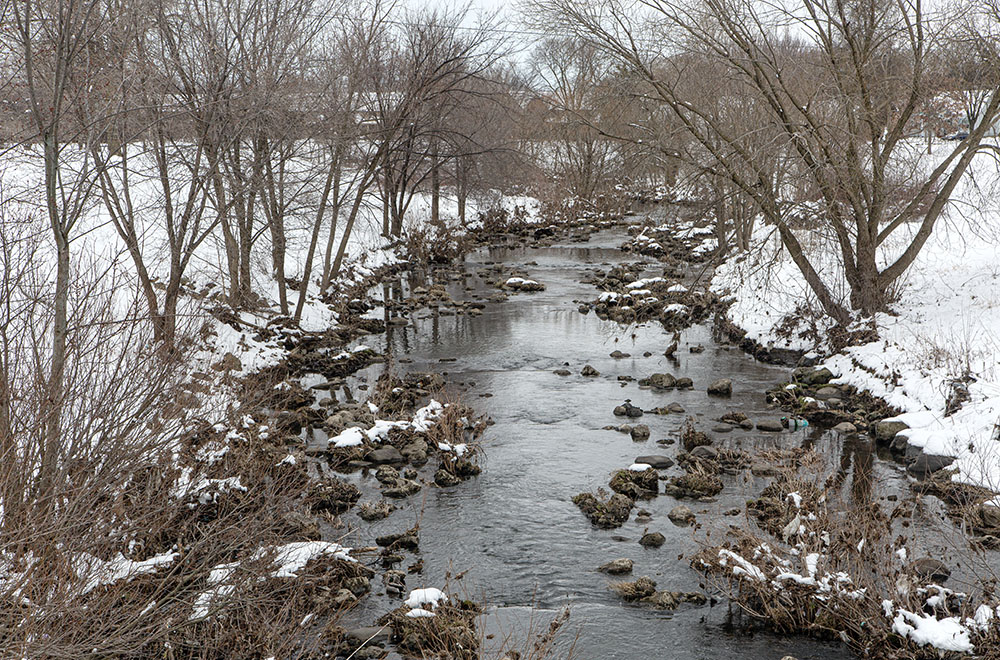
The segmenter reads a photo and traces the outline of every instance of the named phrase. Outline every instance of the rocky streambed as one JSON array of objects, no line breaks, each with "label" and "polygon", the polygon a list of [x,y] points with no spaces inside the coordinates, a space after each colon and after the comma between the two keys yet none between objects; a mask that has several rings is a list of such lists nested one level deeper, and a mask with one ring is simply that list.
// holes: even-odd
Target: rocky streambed
[{"label": "rocky streambed", "polygon": [[[759,363],[733,345],[716,343],[708,321],[716,302],[695,279],[701,265],[662,261],[663,252],[636,240],[644,232],[614,227],[480,248],[457,267],[424,274],[400,273],[372,292],[382,303],[366,315],[386,333],[359,338],[347,355],[368,356],[360,342],[382,357],[333,383],[352,400],[327,406],[335,418],[303,432],[321,473],[334,475],[346,501],[322,536],[367,551],[368,580],[360,600],[341,595],[352,607],[339,623],[354,646],[372,637],[362,656],[392,657],[414,651],[398,635],[421,631],[404,619],[402,601],[416,589],[444,589],[452,595],[450,610],[440,610],[460,643],[474,619],[478,647],[488,652],[544,629],[570,608],[570,620],[555,641],[555,650],[586,658],[632,657],[638,654],[690,658],[842,658],[850,654],[840,642],[766,634],[730,604],[718,583],[706,580],[697,559],[707,546],[722,543],[730,530],[752,526],[779,535],[789,526],[793,475],[823,476],[822,493],[799,489],[807,504],[827,496],[886,506],[885,529],[907,536],[911,557],[948,556],[956,529],[940,499],[923,495],[905,468],[867,434],[887,412],[858,393],[828,387],[824,375],[801,370],[790,388],[791,370]],[[347,442],[351,427],[368,427],[388,412],[409,422],[376,451]],[[450,412],[440,431],[413,433],[413,425],[433,397]],[[972,584],[973,574],[954,564],[949,586]],[[379,415],[353,397],[379,402]],[[816,409],[839,411],[826,420]],[[811,426],[795,422],[812,416]]]}]

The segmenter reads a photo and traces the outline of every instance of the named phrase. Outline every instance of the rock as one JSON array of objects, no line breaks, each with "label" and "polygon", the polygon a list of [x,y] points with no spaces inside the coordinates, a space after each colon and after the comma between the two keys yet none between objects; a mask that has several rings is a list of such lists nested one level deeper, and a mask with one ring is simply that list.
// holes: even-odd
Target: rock
[{"label": "rock", "polygon": [[797,382],[808,385],[825,385],[834,377],[833,373],[825,367],[817,369],[810,367],[801,367],[793,370],[793,379]]},{"label": "rock", "polygon": [[828,401],[832,399],[839,399],[841,396],[841,391],[838,387],[832,386],[825,386],[820,388],[815,392],[814,397],[823,401]]},{"label": "rock", "polygon": [[591,521],[594,525],[603,528],[613,528],[621,526],[628,518],[634,503],[632,499],[620,493],[615,493],[605,500],[600,499],[591,493],[581,493],[573,498],[573,502]]},{"label": "rock", "polygon": [[906,570],[921,580],[928,581],[938,584],[942,584],[950,577],[951,571],[943,562],[932,558],[921,558],[911,562],[907,565]]},{"label": "rock", "polygon": [[426,462],[427,456],[428,444],[420,438],[416,438],[402,448],[401,453],[405,460],[416,465],[421,465]]},{"label": "rock", "polygon": [[632,418],[641,417],[643,413],[641,409],[631,404],[630,400],[626,400],[623,404],[616,406],[613,412],[615,416],[626,416]]},{"label": "rock", "polygon": [[639,542],[643,547],[652,548],[656,548],[660,547],[665,543],[665,539],[664,535],[658,532],[653,532],[651,533],[647,533],[642,536]]},{"label": "rock", "polygon": [[369,462],[378,465],[407,462],[401,452],[391,445],[385,445],[371,451],[366,457]]},{"label": "rock", "polygon": [[357,597],[353,593],[346,589],[340,588],[331,598],[332,601],[338,608],[345,607],[357,601]]},{"label": "rock", "polygon": [[385,643],[389,642],[391,635],[391,628],[387,626],[374,626],[370,627],[365,627],[347,630],[345,636],[349,641],[358,643],[366,641],[370,639],[375,643]]},{"label": "rock", "polygon": [[609,482],[609,486],[614,492],[623,494],[633,500],[655,496],[659,489],[659,474],[651,467],[642,471],[626,470],[620,470],[616,471]]},{"label": "rock", "polygon": [[650,430],[648,426],[644,424],[640,424],[632,427],[629,433],[633,441],[646,441],[650,436]]},{"label": "rock", "polygon": [[705,347],[704,346],[699,344],[700,345],[691,346],[689,349],[690,353],[697,354],[703,353],[705,351]]},{"label": "rock", "polygon": [[675,387],[676,383],[676,378],[672,375],[668,373],[655,373],[648,377],[639,381],[640,386],[653,387],[659,389],[671,389]]},{"label": "rock", "polygon": [[657,583],[650,578],[643,576],[632,582],[622,582],[611,585],[611,588],[622,597],[626,601],[634,601],[651,596],[655,593]]},{"label": "rock", "polygon": [[581,375],[585,377],[595,377],[600,376],[600,373],[594,368],[590,365],[585,365],[581,371]]},{"label": "rock", "polygon": [[756,422],[756,429],[760,431],[777,433],[782,431],[783,427],[780,421],[766,420]]},{"label": "rock", "polygon": [[631,573],[633,569],[633,560],[626,558],[619,558],[611,561],[599,567],[599,571],[612,575],[621,575]]},{"label": "rock", "polygon": [[834,426],[832,430],[842,433],[849,434],[857,432],[857,428],[853,423],[849,422],[842,422]]},{"label": "rock", "polygon": [[361,576],[349,578],[343,581],[344,587],[357,597],[362,596],[370,590],[370,581],[367,577]]},{"label": "rock", "polygon": [[917,476],[926,476],[934,473],[946,467],[954,462],[955,458],[945,456],[921,453],[907,468],[907,471]]},{"label": "rock", "polygon": [[719,396],[731,396],[732,392],[732,380],[727,378],[723,378],[715,381],[710,384],[707,389],[707,393],[710,395]]},{"label": "rock", "polygon": [[364,520],[369,522],[383,519],[389,516],[395,508],[392,504],[385,500],[380,500],[377,502],[364,502],[359,506],[358,515]]},{"label": "rock", "polygon": [[1000,507],[988,504],[981,504],[977,509],[977,513],[982,525],[987,528],[997,529],[1000,528]]},{"label": "rock", "polygon": [[243,367],[241,360],[237,356],[230,352],[224,354],[221,360],[211,365],[212,370],[228,372],[233,371],[242,371]]},{"label": "rock", "polygon": [[765,463],[753,463],[750,469],[752,474],[756,476],[774,476],[780,472],[777,467],[773,465]]},{"label": "rock", "polygon": [[723,485],[720,479],[713,475],[697,474],[693,473],[671,478],[665,483],[664,493],[679,499],[684,498],[695,499],[714,496],[721,492]]},{"label": "rock", "polygon": [[461,481],[460,477],[444,469],[439,469],[435,472],[434,479],[435,484],[441,487],[451,487],[459,484]]},{"label": "rock", "polygon": [[619,350],[614,350],[610,355],[611,358],[618,359],[622,359],[627,358],[632,356],[628,353],[624,353]]},{"label": "rock", "polygon": [[696,517],[693,511],[688,507],[684,505],[678,505],[671,510],[668,514],[668,518],[675,524],[679,526],[683,526],[688,525],[694,522]]},{"label": "rock", "polygon": [[719,453],[718,449],[709,445],[699,445],[690,450],[689,455],[696,458],[709,459],[714,460],[718,459]]},{"label": "rock", "polygon": [[412,480],[400,477],[396,479],[383,490],[383,494],[387,497],[396,498],[404,498],[419,492],[422,488],[420,484]]},{"label": "rock", "polygon": [[657,591],[652,594],[641,599],[640,602],[650,605],[657,609],[667,609],[671,610],[676,609],[679,604],[679,600],[676,593],[667,591]]},{"label": "rock", "polygon": [[692,379],[687,377],[681,377],[676,380],[675,386],[679,389],[692,389],[694,386]]},{"label": "rock", "polygon": [[394,533],[384,535],[376,537],[376,544],[381,547],[385,547],[391,550],[397,550],[402,549],[416,551],[419,549],[419,538],[415,530],[411,529],[404,532]]},{"label": "rock", "polygon": [[558,376],[563,376],[563,377],[572,375],[570,371],[566,369],[558,369],[553,372],[553,373]]},{"label": "rock", "polygon": [[674,461],[669,457],[661,455],[643,455],[635,458],[635,463],[642,463],[650,465],[653,468],[658,470],[670,468],[674,465]]},{"label": "rock", "polygon": [[889,442],[900,432],[910,428],[906,423],[899,421],[894,421],[884,420],[877,423],[875,427],[875,436],[877,441],[884,442]]}]

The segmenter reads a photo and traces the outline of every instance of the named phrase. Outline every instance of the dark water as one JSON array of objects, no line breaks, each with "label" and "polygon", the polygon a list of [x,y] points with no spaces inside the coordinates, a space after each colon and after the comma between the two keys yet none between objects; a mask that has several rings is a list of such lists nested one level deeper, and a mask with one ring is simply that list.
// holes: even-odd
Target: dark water
[{"label": "dark water", "polygon": [[[447,316],[420,311],[410,326],[390,329],[378,349],[413,362],[391,366],[400,371],[446,371],[450,393],[496,421],[484,438],[483,474],[449,490],[427,487],[386,520],[375,524],[361,523],[346,542],[369,545],[375,534],[404,530],[419,521],[423,574],[407,576],[407,589],[429,586],[444,587],[446,573],[468,572],[448,588],[487,600],[491,607],[485,626],[491,632],[522,634],[529,621],[541,626],[564,607],[571,608],[570,622],[560,637],[559,648],[581,658],[779,659],[788,654],[801,658],[846,658],[852,655],[838,644],[744,632],[731,626],[728,602],[663,612],[622,603],[607,587],[613,579],[595,570],[601,564],[621,556],[635,560],[634,577],[651,576],[662,590],[699,591],[700,575],[689,567],[689,559],[706,539],[721,541],[727,524],[741,520],[722,515],[758,493],[768,480],[744,476],[722,476],[726,487],[715,503],[687,502],[705,525],[699,529],[673,526],[666,513],[679,502],[666,495],[638,504],[653,514],[648,526],[629,521],[618,530],[595,530],[570,500],[574,494],[606,485],[613,470],[630,465],[637,455],[652,453],[675,455],[678,447],[655,444],[675,433],[686,415],[645,415],[637,422],[650,425],[651,439],[641,443],[603,426],[622,423],[611,411],[626,398],[645,409],[678,401],[705,431],[727,409],[744,409],[753,419],[782,416],[765,405],[763,391],[787,377],[788,370],[758,363],[736,350],[714,344],[706,327],[684,330],[676,363],[662,356],[671,337],[656,323],[627,328],[578,312],[572,301],[596,298],[597,288],[581,282],[590,267],[637,259],[614,248],[624,235],[607,231],[578,246],[479,250],[468,258],[466,282],[449,286],[455,298],[482,298],[496,291],[473,274],[487,263],[499,262],[522,268],[548,288],[545,292],[512,294],[508,302],[488,305],[481,316]],[[833,433],[801,432],[770,435],[738,430],[725,435],[712,433],[717,443],[748,448],[814,445],[830,457],[831,469],[843,468],[842,488],[862,497],[905,489],[900,466],[877,460],[867,442],[845,446]],[[693,391],[655,392],[617,381],[617,376],[643,377],[665,371],[694,379]],[[724,375],[735,382],[732,400],[711,399],[704,394],[707,383]],[[356,615],[367,621],[397,605],[390,598],[375,596]],[[637,543],[646,528],[666,535],[664,547],[646,550]],[[585,363],[602,372],[598,379],[578,376]],[[619,361],[608,356],[616,348],[633,356]],[[350,477],[373,488],[373,477],[356,474]],[[372,380],[384,367],[378,365],[360,376]],[[573,376],[559,377],[552,372],[567,365]],[[697,343],[707,348],[698,355],[687,349]]]}]

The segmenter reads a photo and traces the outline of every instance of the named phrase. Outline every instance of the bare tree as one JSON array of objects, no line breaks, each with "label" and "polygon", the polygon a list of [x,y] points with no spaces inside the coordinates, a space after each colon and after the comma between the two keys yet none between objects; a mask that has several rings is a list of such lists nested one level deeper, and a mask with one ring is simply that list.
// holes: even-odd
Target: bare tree
[{"label": "bare tree", "polygon": [[[799,0],[787,6],[758,3],[753,0],[704,0],[693,3],[653,0],[640,3],[643,11],[631,12],[615,0],[540,0],[534,5],[542,14],[586,40],[647,81],[662,104],[713,160],[713,169],[755,202],[764,218],[778,229],[783,245],[828,315],[845,324],[850,318],[848,306],[866,315],[884,309],[890,289],[916,258],[946,207],[950,196],[1000,113],[1000,95],[993,94],[968,138],[951,146],[948,153],[932,164],[922,161],[910,142],[912,122],[928,91],[926,73],[929,59],[943,47],[944,25],[920,4],[894,0]],[[779,130],[785,154],[814,195],[815,218],[828,228],[839,252],[850,293],[850,302],[836,299],[794,231],[808,199],[789,199],[785,188],[763,171],[755,153],[744,148],[745,132],[737,133],[683,92],[690,69],[687,54],[694,51],[715,62],[744,87],[740,93],[754,95],[761,110],[760,124]],[[884,267],[878,261],[890,237],[904,242]]]},{"label": "bare tree", "polygon": [[[88,205],[95,180],[95,169],[89,157],[88,146],[103,138],[101,129],[110,109],[94,88],[102,79],[103,68],[107,63],[100,50],[104,34],[112,23],[111,8],[104,0],[25,0],[1,5],[5,56],[18,63],[20,68],[19,81],[26,91],[34,131],[24,139],[33,154],[38,144],[43,175],[44,204],[55,247],[56,274],[52,298],[52,348],[49,359],[48,395],[40,407],[45,412],[48,441],[44,448],[43,473],[52,477],[60,442],[60,415],[65,394],[63,385],[70,339],[69,310],[72,273],[70,252],[75,230]],[[43,480],[42,489],[48,489],[51,483]]]}]

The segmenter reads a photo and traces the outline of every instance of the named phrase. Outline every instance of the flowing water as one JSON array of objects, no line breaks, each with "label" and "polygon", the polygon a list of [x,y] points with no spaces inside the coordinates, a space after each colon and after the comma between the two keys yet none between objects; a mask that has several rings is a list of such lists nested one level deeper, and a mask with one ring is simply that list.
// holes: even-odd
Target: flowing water
[{"label": "flowing water", "polygon": [[[370,544],[374,535],[405,530],[419,520],[423,573],[407,577],[407,589],[445,585],[446,573],[468,572],[448,587],[485,600],[490,606],[485,626],[500,639],[505,633],[522,634],[529,621],[542,625],[565,606],[571,609],[570,621],[560,638],[560,650],[575,649],[575,657],[588,659],[653,657],[694,659],[845,658],[851,654],[838,644],[747,632],[732,624],[728,602],[663,612],[625,604],[607,588],[612,579],[595,568],[619,556],[635,560],[634,577],[651,576],[662,590],[699,591],[700,575],[688,565],[710,527],[718,543],[727,524],[741,521],[723,514],[758,493],[769,480],[745,476],[723,476],[726,489],[713,503],[687,502],[705,527],[674,527],[666,515],[679,501],[664,495],[637,505],[651,512],[653,521],[643,526],[631,520],[618,530],[596,530],[570,500],[574,494],[606,485],[613,470],[630,465],[638,454],[677,454],[677,446],[656,443],[675,434],[686,415],[645,415],[635,422],[647,424],[653,435],[644,443],[603,427],[622,423],[611,410],[626,399],[646,410],[676,401],[708,431],[723,412],[741,408],[753,419],[781,417],[765,405],[763,391],[788,377],[788,369],[761,364],[733,348],[714,344],[706,326],[685,329],[675,362],[662,355],[671,336],[656,322],[628,328],[578,311],[574,300],[593,300],[599,293],[593,285],[582,283],[591,269],[638,259],[615,248],[625,237],[621,230],[598,232],[587,243],[535,248],[495,248],[476,251],[467,258],[465,280],[450,283],[449,292],[457,299],[483,299],[496,291],[474,273],[494,262],[522,268],[547,287],[544,292],[511,294],[509,301],[488,305],[481,316],[448,316],[428,310],[416,312],[410,326],[391,328],[384,337],[365,340],[389,354],[397,371],[445,372],[450,393],[496,421],[484,436],[483,474],[451,489],[426,487],[383,522],[361,523],[348,542]],[[844,443],[833,434],[811,430],[769,435],[739,430],[713,434],[717,443],[747,448],[817,446],[844,475],[842,487],[860,497],[902,491],[906,484],[899,465],[879,460],[868,442]],[[694,390],[658,392],[618,381],[619,375],[641,379],[657,371],[693,378]],[[375,592],[356,615],[367,622],[399,603],[378,594],[380,581],[374,580]],[[733,378],[732,399],[709,398],[705,393],[707,383],[719,377]],[[667,536],[662,548],[645,550],[637,541],[647,527]],[[377,497],[372,475],[357,473],[350,477]],[[378,364],[357,376],[372,383],[384,366]],[[601,377],[585,378],[578,374],[585,363],[596,367]],[[609,355],[616,348],[632,356],[613,360]],[[570,369],[571,377],[554,375],[558,368]],[[703,353],[688,352],[697,343],[706,346]],[[683,474],[676,466],[666,474]]]}]

